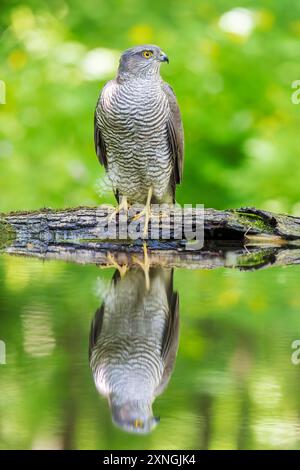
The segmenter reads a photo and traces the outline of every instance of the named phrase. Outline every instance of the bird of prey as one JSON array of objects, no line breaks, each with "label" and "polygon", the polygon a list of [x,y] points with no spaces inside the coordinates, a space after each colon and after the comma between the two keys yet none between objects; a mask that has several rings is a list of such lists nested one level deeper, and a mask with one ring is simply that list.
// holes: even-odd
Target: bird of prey
[{"label": "bird of prey", "polygon": [[108,82],[101,91],[96,107],[94,119],[94,137],[96,153],[100,162],[105,168],[112,184],[113,190],[119,204],[116,213],[123,209],[128,210],[128,204],[144,204],[144,208],[137,217],[145,215],[144,236],[148,231],[151,203],[161,204],[175,202],[175,188],[182,181],[184,144],[183,129],[179,107],[174,93],[170,85],[163,81],[160,75],[160,65],[164,62],[169,62],[167,55],[156,45],[141,45],[126,50],[121,56],[116,78]]},{"label": "bird of prey", "polygon": [[159,420],[152,415],[152,404],[155,398],[163,392],[170,378],[175,362],[178,345],[179,323],[179,310],[178,294],[173,291],[173,270],[158,267],[150,269],[150,289],[146,290],[143,271],[139,268],[131,268],[122,278],[116,269],[109,291],[102,305],[97,311],[91,326],[89,348],[89,360],[97,390],[108,399],[113,421],[116,425],[128,432],[141,433],[149,433]]}]

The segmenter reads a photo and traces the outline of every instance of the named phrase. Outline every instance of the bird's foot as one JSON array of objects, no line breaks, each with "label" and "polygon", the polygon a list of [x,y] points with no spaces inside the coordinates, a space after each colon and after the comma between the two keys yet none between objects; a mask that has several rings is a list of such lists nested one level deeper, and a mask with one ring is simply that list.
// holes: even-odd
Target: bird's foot
[{"label": "bird's foot", "polygon": [[134,216],[132,220],[135,221],[136,221],[142,218],[143,217],[145,217],[143,232],[143,238],[146,238],[148,234],[149,222],[151,218],[152,213],[151,212],[151,207],[146,205],[139,213]]},{"label": "bird's foot", "polygon": [[142,261],[136,256],[134,255],[132,258],[133,261],[141,267],[144,272],[145,277],[145,281],[146,289],[148,292],[150,289],[150,279],[149,274],[150,266],[150,262],[147,250],[147,244],[145,243],[144,242],[143,247],[144,260]]},{"label": "bird's foot", "polygon": [[104,267],[115,267],[119,272],[122,279],[125,275],[128,269],[127,263],[121,266],[116,260],[114,256],[109,252],[108,251],[107,258],[107,265]]},{"label": "bird's foot", "polygon": [[143,232],[143,238],[146,238],[148,234],[148,230],[149,222],[151,218],[151,201],[153,192],[153,188],[151,186],[148,191],[147,199],[146,204],[142,210],[132,218],[134,221],[138,220],[143,216],[145,216],[145,220]]},{"label": "bird's foot", "polygon": [[123,209],[127,214],[128,210],[128,204],[127,199],[124,195],[121,200],[121,202],[113,211],[109,216],[108,219],[109,223],[110,222],[115,218],[117,214],[121,212]]}]

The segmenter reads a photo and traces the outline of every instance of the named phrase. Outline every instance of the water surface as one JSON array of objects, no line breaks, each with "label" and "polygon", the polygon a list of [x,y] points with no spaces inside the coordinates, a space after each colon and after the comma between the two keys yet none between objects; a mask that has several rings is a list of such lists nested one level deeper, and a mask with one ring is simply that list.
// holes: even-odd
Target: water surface
[{"label": "water surface", "polygon": [[[110,292],[114,269],[104,269],[91,265],[79,265],[57,261],[44,262],[34,259],[0,255],[0,307],[1,317],[0,338],[6,345],[6,364],[0,364],[0,449],[227,449],[261,449],[300,448],[300,366],[292,363],[292,342],[300,338],[300,301],[299,282],[300,266],[276,267],[254,271],[240,271],[236,269],[193,270],[179,269],[174,272],[172,292],[178,293],[179,301],[178,351],[170,372],[169,382],[153,402],[153,416],[161,418],[159,424],[148,434],[127,432],[114,425],[108,400],[97,391],[89,361],[90,336],[93,319]],[[122,303],[116,308],[124,310]]]}]

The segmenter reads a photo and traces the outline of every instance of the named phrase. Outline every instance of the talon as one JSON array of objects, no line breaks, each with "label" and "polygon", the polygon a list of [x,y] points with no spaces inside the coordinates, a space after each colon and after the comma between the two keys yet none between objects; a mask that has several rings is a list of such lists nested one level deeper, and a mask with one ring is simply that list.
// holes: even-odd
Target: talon
[{"label": "talon", "polygon": [[121,202],[113,211],[108,217],[108,222],[110,222],[115,218],[117,214],[123,210],[126,212],[128,212],[128,208],[127,197],[122,195]]},{"label": "talon", "polygon": [[144,242],[143,247],[144,261],[140,261],[140,259],[135,256],[132,257],[133,261],[141,267],[144,272],[145,277],[145,281],[146,289],[148,292],[150,289],[150,279],[149,274],[150,266],[150,262],[147,250],[147,244],[145,243]]},{"label": "talon", "polygon": [[149,221],[150,221],[152,213],[151,214],[151,210],[146,207],[145,208],[140,211],[142,212],[140,212],[134,216],[132,220],[135,221],[139,220],[141,217],[145,216],[145,221],[143,231],[143,238],[146,238],[148,234]]},{"label": "talon", "polygon": [[126,264],[122,265],[122,266],[119,264],[118,263],[113,255],[109,252],[108,251],[107,258],[108,262],[109,260],[109,264],[105,267],[110,267],[112,266],[116,268],[119,271],[121,278],[125,275],[128,269],[128,265]]},{"label": "talon", "polygon": [[143,209],[132,218],[133,221],[137,221],[138,220],[143,216],[145,215],[145,208]]},{"label": "talon", "polygon": [[153,190],[151,186],[148,191],[148,194],[146,204],[144,208],[137,214],[133,217],[134,221],[138,220],[143,216],[145,216],[145,222],[143,232],[143,238],[146,238],[148,234],[148,230],[149,222],[151,218],[151,200],[153,192]]}]

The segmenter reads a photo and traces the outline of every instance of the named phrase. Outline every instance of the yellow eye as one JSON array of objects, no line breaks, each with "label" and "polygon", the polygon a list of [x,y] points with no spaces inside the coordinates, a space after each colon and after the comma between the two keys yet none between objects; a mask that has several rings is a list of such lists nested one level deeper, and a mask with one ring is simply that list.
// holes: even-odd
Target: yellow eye
[{"label": "yellow eye", "polygon": [[134,427],[136,428],[140,428],[144,425],[143,424],[142,420],[138,419],[137,418],[134,422]]},{"label": "yellow eye", "polygon": [[142,55],[146,58],[149,59],[152,55],[153,57],[153,52],[151,51],[145,50],[147,51],[143,51]]}]

